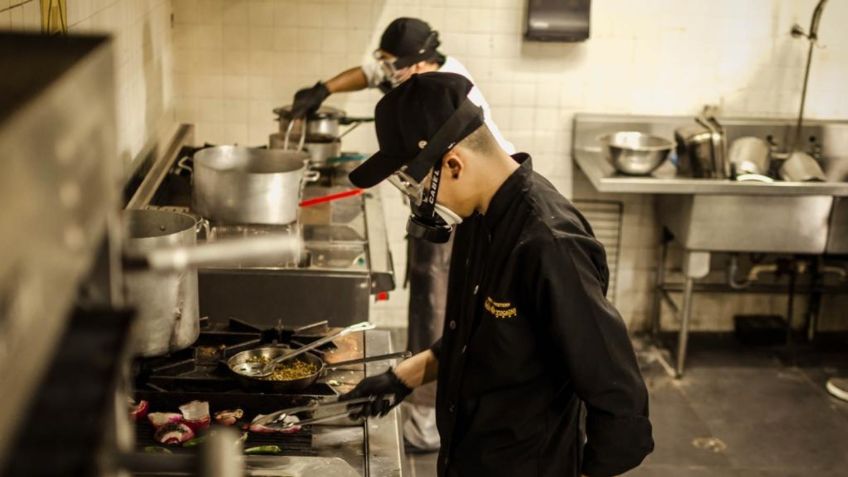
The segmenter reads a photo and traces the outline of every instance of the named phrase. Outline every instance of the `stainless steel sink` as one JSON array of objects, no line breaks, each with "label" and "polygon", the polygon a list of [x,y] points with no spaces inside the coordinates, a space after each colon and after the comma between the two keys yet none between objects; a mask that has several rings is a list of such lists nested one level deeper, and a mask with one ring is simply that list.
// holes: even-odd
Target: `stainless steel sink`
[{"label": "stainless steel sink", "polygon": [[[652,322],[654,332],[659,333],[662,304],[667,303],[680,323],[674,375],[680,377],[683,372],[696,280],[709,275],[711,252],[758,252],[812,254],[848,254],[848,182],[848,121],[808,121],[803,128],[804,149],[819,158],[829,182],[813,183],[776,182],[768,184],[676,176],[674,167],[665,164],[648,177],[621,176],[599,152],[597,137],[618,131],[637,131],[673,139],[675,128],[693,122],[691,117],[594,115],[579,114],[574,121],[572,157],[598,192],[647,194],[656,195],[657,219],[683,247],[682,265],[684,278],[682,283],[667,283],[665,279],[667,243],[662,241],[657,265]],[[730,119],[722,118],[729,144],[739,137],[753,136],[768,140],[784,151],[794,138],[793,119]],[[682,291],[682,301],[679,305],[669,294],[674,291]]]},{"label": "stainless steel sink", "polygon": [[[806,147],[820,157],[823,168],[830,181],[821,183],[777,182],[769,184],[674,176],[674,168],[660,168],[653,176],[637,177],[619,175],[609,163],[596,150],[598,135],[619,131],[639,131],[673,139],[675,128],[693,121],[691,117],[652,116],[588,115],[583,114],[575,116],[573,158],[599,192],[657,194],[658,220],[689,250],[718,251],[746,251],[804,253],[848,253],[848,199],[834,202],[834,197],[848,197],[848,182],[842,182],[848,172],[848,121],[807,121],[803,129]],[[722,119],[729,144],[739,137],[752,136],[766,139],[784,150],[794,137],[794,123],[792,119]]]},{"label": "stainless steel sink", "polygon": [[792,196],[788,197],[772,196],[734,195],[665,195],[657,197],[657,210],[660,223],[674,235],[676,240],[688,250],[723,252],[758,252],[819,254],[825,251],[828,235],[828,223],[833,201],[832,196]]}]

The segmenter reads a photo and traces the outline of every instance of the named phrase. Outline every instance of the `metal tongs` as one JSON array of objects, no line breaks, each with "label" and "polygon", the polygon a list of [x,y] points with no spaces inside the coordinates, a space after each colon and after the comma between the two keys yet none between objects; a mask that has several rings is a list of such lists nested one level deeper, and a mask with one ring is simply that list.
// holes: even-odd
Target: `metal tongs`
[{"label": "metal tongs", "polygon": [[301,420],[294,422],[284,420],[289,416],[302,412],[310,411],[314,411],[344,406],[368,403],[376,400],[377,396],[372,396],[342,401],[337,401],[326,403],[321,403],[315,400],[309,404],[277,411],[254,420],[252,424],[283,430],[293,427],[319,423],[329,421],[349,415],[347,410],[329,415]]},{"label": "metal tongs", "polygon": [[287,354],[277,357],[263,365],[260,363],[245,363],[237,370],[241,374],[252,377],[262,377],[270,375],[280,363],[326,344],[340,337],[357,332],[370,330],[375,328],[374,324],[367,322],[361,322],[345,328],[336,333],[317,340],[305,346],[299,348]]}]

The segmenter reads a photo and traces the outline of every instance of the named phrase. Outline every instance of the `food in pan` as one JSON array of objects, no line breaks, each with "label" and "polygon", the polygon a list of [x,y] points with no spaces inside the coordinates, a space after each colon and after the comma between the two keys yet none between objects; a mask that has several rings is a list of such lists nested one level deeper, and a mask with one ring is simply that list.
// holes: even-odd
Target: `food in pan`
[{"label": "food in pan", "polygon": [[[319,370],[317,365],[300,359],[294,359],[294,358],[277,365],[273,373],[260,379],[271,381],[291,381],[307,377],[314,374]],[[248,363],[256,365],[260,367],[267,365],[271,360],[270,358],[258,356],[247,360]]]},{"label": "food in pan", "polygon": [[243,410],[239,409],[233,410],[225,410],[215,413],[215,422],[220,425],[229,426],[235,425],[237,421],[242,418],[244,414]]},{"label": "food in pan", "polygon": [[169,423],[159,428],[154,435],[154,438],[158,443],[168,445],[180,445],[194,438],[194,431],[189,426],[184,423]]}]

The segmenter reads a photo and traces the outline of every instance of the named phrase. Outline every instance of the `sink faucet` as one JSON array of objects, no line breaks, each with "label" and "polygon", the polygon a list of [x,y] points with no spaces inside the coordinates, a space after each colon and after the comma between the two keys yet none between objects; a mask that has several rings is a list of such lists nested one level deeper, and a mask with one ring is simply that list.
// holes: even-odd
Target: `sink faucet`
[{"label": "sink faucet", "polygon": [[796,37],[806,37],[809,41],[809,47],[802,90],[801,101],[793,146],[793,150],[799,150],[801,139],[801,134],[809,74],[812,60],[813,49],[817,40],[817,34],[822,13],[827,0],[820,0],[814,10],[811,21],[809,31],[805,32],[799,25],[795,24],[791,31],[792,36]]}]

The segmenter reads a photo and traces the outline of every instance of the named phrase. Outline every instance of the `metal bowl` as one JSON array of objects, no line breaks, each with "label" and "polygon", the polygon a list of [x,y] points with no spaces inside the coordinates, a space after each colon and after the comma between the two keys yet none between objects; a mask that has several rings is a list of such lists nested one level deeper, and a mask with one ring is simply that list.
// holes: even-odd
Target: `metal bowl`
[{"label": "metal bowl", "polygon": [[630,131],[625,131],[604,135],[598,138],[610,162],[619,172],[630,175],[648,175],[661,165],[674,147],[674,142],[664,138],[640,132]]}]

